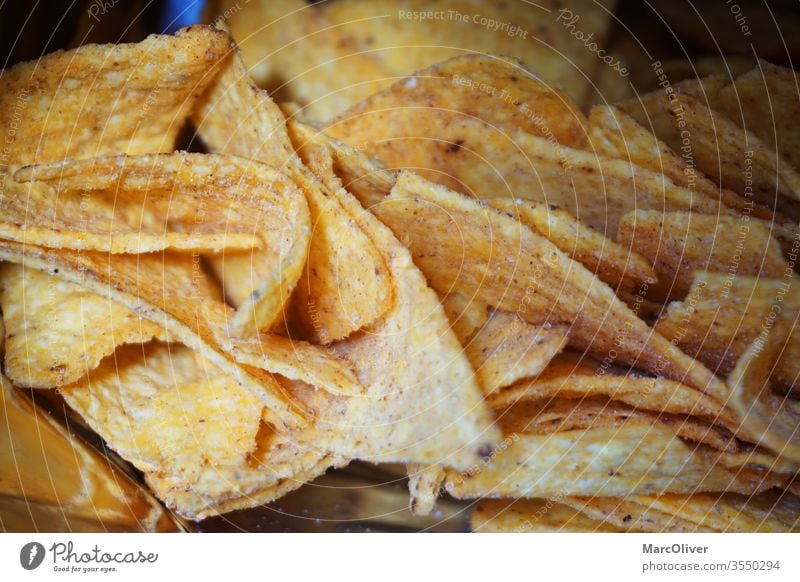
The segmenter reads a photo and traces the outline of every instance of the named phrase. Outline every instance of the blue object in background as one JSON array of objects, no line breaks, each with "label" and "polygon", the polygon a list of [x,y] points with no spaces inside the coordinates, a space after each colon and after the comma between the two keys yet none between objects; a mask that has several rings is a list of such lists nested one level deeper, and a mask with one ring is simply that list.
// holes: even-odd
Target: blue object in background
[{"label": "blue object in background", "polygon": [[173,33],[178,29],[190,25],[200,23],[205,0],[166,0],[159,15],[158,28],[161,33]]}]

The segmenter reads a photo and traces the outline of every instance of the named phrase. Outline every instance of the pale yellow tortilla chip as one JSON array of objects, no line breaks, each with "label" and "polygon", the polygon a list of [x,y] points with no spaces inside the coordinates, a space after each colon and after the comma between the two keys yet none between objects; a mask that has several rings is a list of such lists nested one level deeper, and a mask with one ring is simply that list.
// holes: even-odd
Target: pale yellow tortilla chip
[{"label": "pale yellow tortilla chip", "polygon": [[512,218],[489,207],[404,171],[385,202],[373,208],[373,212],[408,246],[417,264],[426,275],[430,285],[441,293],[456,291],[475,294],[494,308],[514,313],[531,323],[569,324],[570,344],[597,353],[599,357],[628,363],[700,389],[711,395],[725,394],[724,386],[706,368],[681,352],[664,338],[652,330],[615,296],[612,290],[577,262],[573,261],[547,240]]},{"label": "pale yellow tortilla chip", "polygon": [[[727,375],[733,368],[736,362],[761,332],[762,328],[778,309],[785,311],[787,316],[795,316],[800,306],[796,291],[798,283],[793,277],[786,279],[759,277],[730,276],[730,274],[697,272],[692,287],[684,301],[670,303],[655,325],[657,331],[720,374]],[[786,366],[775,369],[783,378],[784,385],[792,362],[785,362]]]},{"label": "pale yellow tortilla chip", "polygon": [[599,496],[617,496],[669,492],[719,491],[741,488],[734,474],[709,462],[708,456],[693,450],[666,427],[623,424],[619,427],[569,431],[545,435],[510,435],[505,438],[509,445],[497,454],[464,472],[449,470],[445,488],[457,498],[488,497],[546,497],[560,495]]},{"label": "pale yellow tortilla chip", "polygon": [[[515,127],[557,143],[583,149],[588,143],[586,132],[586,119],[575,104],[566,95],[542,81],[529,71],[521,61],[510,57],[482,54],[465,54],[418,71],[346,111],[330,122],[333,127],[341,123],[354,128],[360,133],[358,118],[365,112],[387,110],[406,107],[421,107],[459,112],[463,115],[483,121],[498,131]],[[461,144],[454,142],[449,149],[457,151]],[[421,94],[425,96],[424,106],[420,101]]]},{"label": "pale yellow tortilla chip", "polygon": [[532,325],[514,314],[497,311],[492,314],[484,325],[472,337],[465,346],[465,351],[476,373],[478,381],[485,394],[489,395],[524,378],[536,377],[547,365],[566,345],[568,337],[568,327],[555,325]]},{"label": "pale yellow tortilla chip", "polygon": [[155,324],[107,298],[48,273],[9,263],[0,266],[0,302],[7,334],[4,372],[18,387],[51,388],[74,382],[96,367],[103,358],[113,353],[117,345],[128,343],[145,343],[162,332]]},{"label": "pale yellow tortilla chip", "polygon": [[637,210],[622,217],[617,238],[620,244],[644,256],[652,265],[659,278],[658,285],[651,290],[658,297],[684,298],[690,290],[694,271],[704,271],[745,276],[782,277],[788,266],[776,240],[772,238],[768,223],[747,217],[714,216],[683,212],[665,212]]},{"label": "pale yellow tortilla chip", "polygon": [[568,211],[531,201],[507,199],[491,199],[490,203],[495,207],[513,216],[555,244],[558,248],[596,274],[600,279],[613,287],[633,291],[638,289],[644,284],[650,285],[656,282],[656,275],[649,263],[640,255],[624,247],[577,220]]},{"label": "pale yellow tortilla chip", "polygon": [[578,510],[558,502],[565,496],[561,495],[548,499],[517,499],[481,500],[470,518],[470,530],[479,533],[553,533],[557,532],[570,533],[600,533],[623,531],[605,522],[592,519]]},{"label": "pale yellow tortilla chip", "polygon": [[770,377],[783,346],[792,332],[796,321],[779,320],[773,327],[765,327],[758,337],[741,357],[729,375],[728,382],[731,388],[730,405],[740,419],[742,435],[749,440],[767,449],[779,457],[785,458],[793,462],[800,462],[800,406],[785,395],[774,392],[770,383]]},{"label": "pale yellow tortilla chip", "polygon": [[0,240],[0,259],[59,276],[92,292],[110,299],[164,329],[172,341],[179,342],[201,353],[203,357],[240,383],[246,390],[263,404],[267,420],[280,429],[295,428],[306,425],[302,403],[294,401],[292,396],[268,373],[252,368],[246,370],[235,364],[216,342],[214,328],[234,316],[234,312],[215,297],[199,264],[190,256],[167,252],[138,255],[118,255],[42,248]]},{"label": "pale yellow tortilla chip", "polygon": [[222,66],[222,72],[207,92],[193,118],[205,143],[215,151],[233,154],[267,163],[284,171],[296,181],[305,194],[310,213],[311,232],[308,257],[296,291],[295,303],[300,306],[299,315],[313,332],[314,341],[327,344],[343,338],[373,322],[387,309],[392,299],[386,265],[375,246],[361,229],[351,220],[333,194],[303,166],[293,149],[287,131],[283,114],[266,93],[258,89],[249,78],[238,54],[232,54]]},{"label": "pale yellow tortilla chip", "polygon": [[407,468],[409,480],[409,491],[410,501],[409,506],[410,510],[413,514],[422,516],[427,515],[432,511],[446,475],[442,467],[435,465],[426,466],[417,464],[409,464]]},{"label": "pale yellow tortilla chip", "polygon": [[68,158],[85,158],[109,154],[141,154],[173,151],[176,139],[198,96],[213,77],[215,64],[230,50],[230,38],[222,32],[208,26],[195,26],[179,30],[175,35],[151,35],[139,44],[89,45],[65,52],[58,52],[6,69],[0,76],[0,129],[6,138],[5,146],[9,148],[7,160],[11,170],[23,164],[56,162]]},{"label": "pale yellow tortilla chip", "polygon": [[[13,388],[5,377],[0,377],[0,463],[1,470],[0,491],[5,500],[0,503],[5,531],[74,531],[119,532],[144,531],[178,531],[177,527],[160,504],[144,489],[123,472],[116,469],[107,458],[91,448],[81,438],[67,430],[42,408],[38,408]],[[24,506],[24,511],[16,517],[10,509],[15,499]]]}]

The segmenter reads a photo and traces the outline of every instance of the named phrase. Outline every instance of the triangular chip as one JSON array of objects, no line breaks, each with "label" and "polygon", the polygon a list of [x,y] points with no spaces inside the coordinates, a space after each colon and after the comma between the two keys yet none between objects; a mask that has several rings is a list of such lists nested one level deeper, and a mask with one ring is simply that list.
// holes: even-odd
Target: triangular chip
[{"label": "triangular chip", "polygon": [[768,223],[748,217],[711,216],[685,212],[665,212],[637,210],[622,217],[619,228],[618,239],[619,243],[646,258],[652,265],[659,278],[657,287],[652,290],[659,297],[684,298],[691,288],[693,272],[700,271],[727,273],[743,276],[782,277],[788,267],[778,242],[772,238]]}]

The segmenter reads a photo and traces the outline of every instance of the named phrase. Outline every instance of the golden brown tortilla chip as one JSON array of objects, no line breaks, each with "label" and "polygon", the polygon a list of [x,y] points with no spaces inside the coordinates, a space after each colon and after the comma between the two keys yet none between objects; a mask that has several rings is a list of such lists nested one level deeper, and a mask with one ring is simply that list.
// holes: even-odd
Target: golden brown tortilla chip
[{"label": "golden brown tortilla chip", "polygon": [[466,345],[473,334],[485,324],[489,316],[488,306],[481,300],[474,296],[470,297],[456,292],[448,294],[442,298],[442,305],[454,332],[462,344]]},{"label": "golden brown tortilla chip", "polygon": [[299,314],[313,334],[315,341],[327,344],[343,338],[373,322],[387,309],[391,300],[390,285],[384,262],[374,245],[360,228],[355,224],[327,188],[305,169],[293,150],[282,113],[265,92],[258,89],[249,78],[238,54],[232,54],[223,65],[221,75],[211,86],[193,117],[202,138],[213,150],[233,154],[267,163],[286,172],[303,190],[310,210],[311,232],[308,258],[297,288],[295,303],[301,307]]},{"label": "golden brown tortilla chip", "polygon": [[[736,362],[758,336],[763,327],[778,309],[785,310],[787,315],[797,314],[800,304],[795,290],[798,284],[794,278],[780,279],[761,277],[730,276],[730,274],[697,272],[692,287],[684,302],[671,302],[656,324],[655,329],[689,354],[695,357],[720,374],[727,375],[733,368]],[[782,375],[785,384],[792,362],[786,362],[786,366],[775,371],[786,370]]]},{"label": "golden brown tortilla chip", "polygon": [[562,503],[597,521],[607,524],[622,531],[649,532],[657,533],[662,532],[712,532],[716,530],[690,521],[684,520],[680,514],[671,514],[638,502],[642,497],[637,495],[629,498],[601,497],[565,497]]},{"label": "golden brown tortilla chip", "polygon": [[442,294],[454,291],[476,294],[494,308],[514,313],[532,323],[570,324],[570,344],[594,352],[600,357],[631,364],[700,389],[712,395],[725,393],[724,387],[707,369],[681,352],[661,336],[654,332],[616,297],[611,289],[578,263],[571,260],[554,245],[519,222],[489,207],[404,171],[387,201],[373,208],[374,213],[409,247],[416,263],[426,275],[431,286]]},{"label": "golden brown tortilla chip", "polygon": [[652,268],[644,258],[583,224],[566,211],[540,203],[522,200],[504,199],[493,199],[489,202],[495,207],[515,217],[555,244],[558,248],[593,272],[603,281],[615,288],[621,288],[631,291],[638,289],[644,283],[650,285],[656,282],[656,275]]},{"label": "golden brown tortilla chip", "polygon": [[117,345],[128,343],[145,343],[162,332],[156,325],[109,299],[49,273],[9,263],[0,266],[0,299],[7,336],[5,348],[5,372],[18,387],[51,388],[74,382],[96,367],[103,358],[113,353]]},{"label": "golden brown tortilla chip", "polygon": [[683,212],[663,212],[638,210],[621,217],[618,238],[619,243],[645,257],[652,265],[659,278],[658,285],[652,291],[659,297],[685,298],[690,289],[694,271],[705,271],[717,273],[731,273],[742,276],[781,277],[787,269],[787,265],[780,247],[771,235],[769,225],[765,222],[747,217],[714,216]]},{"label": "golden brown tortilla chip", "polygon": [[568,338],[568,326],[532,325],[514,314],[497,311],[492,314],[482,328],[480,328],[464,346],[467,355],[476,373],[478,381],[485,394],[489,395],[524,378],[536,377],[564,347]]},{"label": "golden brown tortilla chip", "polygon": [[329,123],[333,126],[344,124],[361,134],[358,118],[365,112],[407,107],[421,107],[459,112],[463,115],[483,121],[498,131],[515,127],[563,145],[583,149],[587,144],[586,119],[575,104],[563,93],[534,76],[521,61],[509,57],[481,54],[465,54],[416,72],[349,109]]},{"label": "golden brown tortilla chip", "polygon": [[173,151],[176,138],[197,98],[214,75],[214,65],[230,50],[230,38],[221,31],[205,26],[195,26],[179,30],[175,35],[151,35],[139,44],[89,45],[65,52],[57,52],[6,70],[0,76],[0,127],[10,149],[7,160],[12,170],[23,164],[58,162],[66,158],[85,158],[111,154],[141,154]]}]

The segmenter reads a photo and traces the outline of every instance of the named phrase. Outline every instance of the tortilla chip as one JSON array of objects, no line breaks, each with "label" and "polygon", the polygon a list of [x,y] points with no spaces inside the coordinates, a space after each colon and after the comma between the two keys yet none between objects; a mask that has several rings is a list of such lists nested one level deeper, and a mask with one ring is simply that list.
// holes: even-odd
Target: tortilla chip
[{"label": "tortilla chip", "polygon": [[570,324],[570,344],[581,349],[590,349],[601,357],[631,364],[700,389],[711,395],[726,393],[724,387],[707,369],[681,352],[661,336],[655,333],[614,295],[613,291],[579,264],[571,260],[547,240],[512,218],[470,199],[404,171],[387,200],[373,209],[374,213],[397,234],[408,247],[433,288],[442,293],[454,291],[475,294],[494,308],[515,313],[530,323]]},{"label": "tortilla chip", "polygon": [[442,304],[452,328],[462,345],[466,345],[473,334],[485,324],[489,316],[488,306],[482,301],[475,297],[470,297],[456,292],[445,295],[442,300]]},{"label": "tortilla chip", "polygon": [[792,279],[775,279],[726,275],[713,273],[697,272],[691,289],[684,302],[671,302],[656,324],[655,329],[674,343],[721,375],[727,375],[733,368],[736,362],[758,336],[774,310],[781,308],[789,315],[796,314],[800,304],[791,290],[799,284]]},{"label": "tortilla chip", "polygon": [[[97,532],[134,531],[177,531],[177,527],[158,502],[144,489],[123,472],[117,471],[108,459],[86,444],[81,438],[67,430],[45,411],[38,408],[13,388],[5,377],[0,377],[0,427],[0,464],[3,474],[0,488],[7,499],[2,503],[4,531],[33,531],[37,528],[49,531],[93,531]],[[24,515],[20,515],[18,524],[9,508],[15,497],[24,505]]]},{"label": "tortilla chip", "polygon": [[772,490],[758,495],[744,495],[732,493],[702,493],[689,496],[670,494],[659,496],[637,496],[632,499],[643,506],[668,513],[712,531],[745,533],[760,532],[793,532],[800,531],[800,499],[789,493],[777,490]]},{"label": "tortilla chip", "polygon": [[438,298],[412,260],[409,251],[394,237],[389,229],[363,208],[343,189],[333,170],[333,161],[327,146],[302,141],[301,155],[312,170],[323,181],[352,219],[367,235],[380,251],[388,267],[394,300],[388,311],[376,322],[350,338],[333,344],[332,350],[350,362],[358,378],[367,391],[365,395],[350,401],[350,412],[338,424],[348,426],[339,454],[377,462],[399,462],[467,467],[480,458],[480,454],[500,438],[469,362],[452,330]]},{"label": "tortilla chip", "polygon": [[127,343],[145,343],[162,333],[158,326],[109,299],[48,273],[14,264],[0,265],[0,302],[7,334],[5,361],[5,372],[17,386],[33,388],[52,388],[74,382],[96,367],[103,358],[113,353],[117,346]]},{"label": "tortilla chip", "polygon": [[231,361],[216,342],[214,328],[233,318],[234,312],[215,297],[207,280],[195,257],[166,252],[137,255],[112,255],[85,251],[81,252],[56,249],[47,249],[0,240],[0,259],[54,274],[119,304],[164,329],[172,340],[196,350],[223,372],[232,377],[265,406],[265,417],[279,429],[296,428],[305,425],[302,403],[295,402],[270,374],[253,368],[244,369]]},{"label": "tortilla chip", "polygon": [[408,169],[432,181],[479,199],[504,198],[525,198],[559,206],[586,224],[613,239],[620,216],[637,208],[692,211],[715,215],[735,212],[709,196],[678,187],[663,175],[624,161],[602,158],[593,153],[572,148],[548,139],[530,134],[515,126],[498,129],[480,120],[457,111],[427,107],[428,97],[426,92],[404,89],[403,107],[372,109],[370,100],[355,108],[357,115],[326,126],[325,132],[378,159],[391,169]]},{"label": "tortilla chip", "polygon": [[263,404],[244,389],[235,378],[223,373],[197,352],[175,344],[154,343],[143,347],[135,346],[121,348],[81,382],[61,389],[63,396],[114,449],[145,473],[146,480],[161,499],[176,512],[189,519],[198,519],[234,508],[260,505],[265,490],[271,490],[294,478],[296,487],[302,483],[299,476],[317,466],[325,455],[320,449],[275,433],[261,422]]},{"label": "tortilla chip", "polygon": [[[770,147],[753,134],[742,129],[723,114],[716,113],[704,104],[705,100],[686,94],[693,92],[702,93],[702,82],[692,81],[677,85],[668,94],[660,89],[644,96],[640,99],[619,104],[620,108],[645,127],[652,128],[655,135],[675,151],[687,149],[698,169],[722,186],[774,208],[778,203],[777,195],[796,200],[800,199],[800,176],[796,170]],[[713,96],[708,100],[713,102]]]},{"label": "tortilla chip", "polygon": [[311,6],[300,0],[278,0],[254,2],[242,7],[233,0],[219,3],[219,15],[224,17],[240,47],[243,59],[251,75],[260,86],[279,91],[282,100],[293,100],[307,107],[308,114],[317,119],[329,119],[352,104],[374,93],[387,84],[387,71],[375,56],[359,49],[353,40],[332,23],[317,7]]},{"label": "tortilla chip", "polygon": [[301,308],[299,313],[317,342],[327,344],[346,337],[355,331],[372,323],[384,313],[392,300],[386,266],[378,251],[366,235],[350,218],[333,195],[305,169],[292,148],[282,113],[266,93],[258,89],[249,78],[238,54],[232,54],[223,66],[221,75],[212,85],[193,118],[204,141],[214,150],[261,161],[282,169],[291,176],[304,192],[310,210],[311,234],[308,259],[298,285],[295,301]]},{"label": "tortilla chip", "polygon": [[173,151],[176,138],[197,98],[214,74],[214,66],[230,49],[230,38],[222,32],[207,26],[194,26],[177,31],[175,35],[151,35],[139,44],[89,45],[65,52],[57,52],[6,70],[0,76],[0,127],[7,138],[8,162],[11,171],[23,164],[57,162],[67,158],[86,158],[110,154],[141,154]]},{"label": "tortilla chip", "polygon": [[481,533],[503,533],[552,532],[593,533],[624,531],[604,522],[592,519],[579,511],[553,500],[564,498],[563,494],[552,499],[481,500],[470,518],[470,531]]},{"label": "tortilla chip", "polygon": [[491,199],[491,205],[519,219],[524,224],[548,239],[562,251],[594,273],[603,281],[615,288],[622,288],[628,290],[636,290],[643,284],[651,285],[656,282],[656,274],[644,258],[583,224],[566,211],[539,203],[529,201],[508,199]]},{"label": "tortilla chip", "polygon": [[798,99],[798,82],[797,75],[792,69],[774,65],[763,60],[759,60],[756,67],[737,76],[734,81],[721,89],[712,107],[717,107],[742,128],[756,135],[796,168],[800,168],[800,135],[791,123],[785,121],[800,118],[800,99]]},{"label": "tortilla chip", "polygon": [[757,205],[734,191],[722,188],[707,178],[694,164],[693,159],[686,150],[673,150],[657,137],[620,109],[613,106],[599,106],[592,108],[589,120],[589,135],[592,151],[609,158],[629,161],[644,168],[664,174],[678,186],[699,192],[713,199],[720,199],[729,207],[762,218],[770,218],[774,215],[768,207]]},{"label": "tortilla chip", "polygon": [[770,377],[783,346],[792,332],[796,321],[781,320],[771,328],[766,326],[758,337],[737,362],[728,379],[731,389],[730,406],[741,420],[741,433],[750,441],[769,450],[778,456],[793,462],[800,462],[800,407],[785,396],[774,392],[770,383]]},{"label": "tortilla chip", "polygon": [[542,435],[509,435],[504,442],[507,446],[485,461],[461,473],[449,469],[445,486],[448,492],[458,498],[487,497],[544,497],[565,495],[618,497],[638,493],[648,493],[734,490],[741,487],[734,474],[709,462],[708,456],[690,448],[667,427],[625,423],[616,427],[571,431]]},{"label": "tortilla chip", "polygon": [[[357,119],[365,112],[387,110],[420,105],[421,95],[425,100],[424,107],[456,112],[483,121],[499,131],[515,127],[557,143],[583,149],[588,143],[586,135],[586,119],[575,104],[566,95],[537,78],[518,59],[482,54],[465,54],[419,71],[361,102],[332,121],[331,125],[345,124],[361,134],[366,133]],[[457,150],[459,145],[456,141],[452,146]]]},{"label": "tortilla chip", "polygon": [[445,477],[445,473],[442,467],[435,465],[426,466],[417,464],[409,464],[407,468],[409,479],[410,511],[415,515],[423,516],[429,514],[433,509],[443,483]]},{"label": "tortilla chip", "polygon": [[[320,4],[320,10],[338,30],[353,40],[357,48],[377,57],[391,76],[406,75],[463,53],[490,53],[508,55],[523,60],[530,69],[549,86],[561,88],[575,102],[582,102],[595,71],[606,65],[583,44],[587,38],[593,40],[597,47],[605,47],[614,2],[574,1],[567,8],[553,0],[545,0],[532,4],[477,3],[463,0],[405,0],[401,2],[390,0],[379,0],[366,3],[355,0],[338,1]],[[419,19],[411,16],[416,13],[442,14],[440,18]]]},{"label": "tortilla chip", "polygon": [[659,278],[658,285],[652,289],[659,297],[684,298],[689,292],[694,271],[700,271],[769,277],[781,277],[788,266],[779,245],[771,236],[768,224],[748,217],[709,216],[683,212],[662,212],[637,210],[624,216],[620,222],[618,240],[624,246],[644,256],[652,265]]},{"label": "tortilla chip", "polygon": [[467,355],[477,375],[478,381],[485,394],[489,395],[500,389],[512,384],[521,378],[536,377],[564,347],[568,338],[568,326],[532,325],[514,314],[499,311],[493,313],[485,324],[469,341],[464,347]]},{"label": "tortilla chip", "polygon": [[222,348],[238,362],[284,376],[291,380],[298,380],[315,387],[326,390],[332,394],[347,395],[357,395],[365,391],[348,364],[338,359],[327,349],[302,341],[289,339],[273,334],[263,334],[245,339],[240,339],[219,334],[217,339]]},{"label": "tortilla chip", "polygon": [[695,389],[674,381],[658,378],[643,377],[634,371],[623,374],[616,370],[610,370],[600,362],[574,352],[566,352],[555,357],[544,371],[536,378],[520,382],[495,395],[490,401],[493,408],[504,409],[521,402],[547,402],[554,398],[566,398],[580,400],[600,396],[607,396],[615,401],[627,404],[638,409],[672,414],[689,415],[699,418],[709,423],[717,423],[735,432],[739,422],[720,402]]},{"label": "tortilla chip", "polygon": [[638,502],[641,496],[636,496],[628,499],[608,497],[565,497],[564,504],[597,521],[605,523],[621,531],[648,532],[658,533],[663,532],[712,532],[716,530],[682,519],[681,513],[673,514],[655,509],[647,505]]},{"label": "tortilla chip", "polygon": [[703,444],[722,452],[736,452],[740,449],[731,431],[687,415],[648,411],[634,408],[602,396],[591,396],[578,399],[568,399],[556,397],[541,401],[523,401],[504,411],[498,411],[498,422],[505,433],[534,434],[552,434],[580,429],[589,429],[593,430],[618,427],[624,424],[630,426],[638,424],[645,427],[663,425],[685,440]]}]

